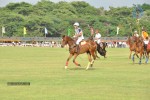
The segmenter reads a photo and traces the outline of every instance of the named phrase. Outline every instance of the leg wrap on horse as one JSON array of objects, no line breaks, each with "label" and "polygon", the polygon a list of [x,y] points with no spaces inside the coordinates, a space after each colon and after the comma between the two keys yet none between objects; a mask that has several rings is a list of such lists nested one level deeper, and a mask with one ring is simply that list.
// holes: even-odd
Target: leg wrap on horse
[{"label": "leg wrap on horse", "polygon": [[87,66],[86,70],[88,70],[91,63],[90,61]]},{"label": "leg wrap on horse", "polygon": [[93,67],[94,61],[93,59],[91,62],[90,68],[91,67]]},{"label": "leg wrap on horse", "polygon": [[140,57],[139,64],[141,64],[141,59]]},{"label": "leg wrap on horse", "polygon": [[68,60],[66,63],[66,66],[68,66]]},{"label": "leg wrap on horse", "polygon": [[134,54],[132,57],[132,61],[134,62]]},{"label": "leg wrap on horse", "polygon": [[145,63],[147,64],[149,59],[150,58],[146,57],[146,62]]}]

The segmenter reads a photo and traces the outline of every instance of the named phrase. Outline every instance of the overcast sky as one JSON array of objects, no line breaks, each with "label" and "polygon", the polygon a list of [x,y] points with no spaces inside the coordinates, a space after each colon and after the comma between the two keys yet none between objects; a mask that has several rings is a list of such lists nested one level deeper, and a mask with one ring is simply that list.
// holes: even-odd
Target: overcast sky
[{"label": "overcast sky", "polygon": [[[85,1],[89,3],[91,5],[97,7],[104,7],[106,9],[110,8],[109,7],[109,6],[118,7],[126,6],[130,7],[134,4],[141,4],[145,3],[150,4],[150,0],[49,0],[53,2],[65,1],[69,2],[74,1]],[[0,0],[0,7],[3,7],[7,5],[8,3],[13,2],[23,2],[21,1],[27,2],[33,4],[35,4],[39,1],[41,0]]]}]

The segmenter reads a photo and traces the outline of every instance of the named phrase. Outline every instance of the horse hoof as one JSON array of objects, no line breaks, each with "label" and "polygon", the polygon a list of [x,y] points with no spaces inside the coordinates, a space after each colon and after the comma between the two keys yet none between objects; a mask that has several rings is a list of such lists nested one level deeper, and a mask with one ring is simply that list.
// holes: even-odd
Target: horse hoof
[{"label": "horse hoof", "polygon": [[131,60],[133,61],[134,64],[135,62],[135,60]]},{"label": "horse hoof", "polygon": [[148,62],[145,62],[145,64],[148,64]]},{"label": "horse hoof", "polygon": [[145,63],[147,64],[149,60],[147,57]]},{"label": "horse hoof", "polygon": [[82,67],[80,66],[82,65],[78,64],[79,67]]},{"label": "horse hoof", "polygon": [[65,69],[68,69],[68,66],[65,66]]},{"label": "horse hoof", "polygon": [[85,69],[88,70],[90,68],[88,67]]},{"label": "horse hoof", "polygon": [[93,64],[91,64],[90,67],[93,67]]}]

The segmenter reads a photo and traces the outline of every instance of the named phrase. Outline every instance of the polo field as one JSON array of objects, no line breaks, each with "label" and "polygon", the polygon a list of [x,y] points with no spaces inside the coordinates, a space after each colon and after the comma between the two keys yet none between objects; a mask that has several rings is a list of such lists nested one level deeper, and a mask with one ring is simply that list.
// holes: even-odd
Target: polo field
[{"label": "polo field", "polygon": [[[106,48],[107,52],[107,59],[101,56],[95,60],[93,67],[86,71],[86,67],[88,62],[88,57],[86,53],[78,56],[79,57],[75,60],[82,65],[78,67],[72,62],[72,58],[70,61],[67,70],[65,70],[65,63],[69,54],[68,48],[60,48],[38,47],[0,47],[0,100],[150,100],[150,62],[147,64],[144,63],[146,59],[142,59],[142,64],[140,65],[138,64],[138,60],[136,57],[134,65],[132,61],[129,57],[129,48]],[[29,82],[31,85],[8,85],[7,82]]]}]

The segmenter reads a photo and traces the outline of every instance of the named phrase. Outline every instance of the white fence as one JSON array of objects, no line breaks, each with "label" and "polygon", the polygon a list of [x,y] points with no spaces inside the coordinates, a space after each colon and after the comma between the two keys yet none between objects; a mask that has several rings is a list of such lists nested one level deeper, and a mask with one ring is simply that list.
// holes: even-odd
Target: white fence
[{"label": "white fence", "polygon": [[[61,37],[45,37],[47,38],[43,37],[0,37],[0,46],[4,46],[2,47],[9,46],[14,46],[29,47],[61,47],[61,39],[62,41]],[[107,42],[108,48],[114,48],[118,47],[119,48],[123,48],[128,47],[126,43],[127,37],[102,37],[101,40],[105,42]]]}]

